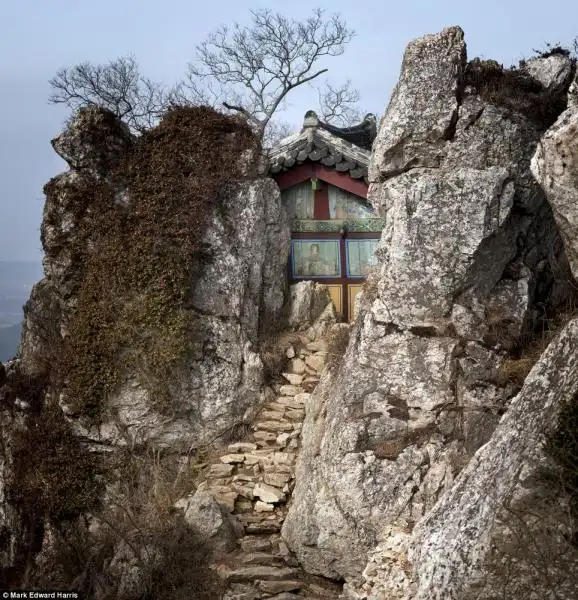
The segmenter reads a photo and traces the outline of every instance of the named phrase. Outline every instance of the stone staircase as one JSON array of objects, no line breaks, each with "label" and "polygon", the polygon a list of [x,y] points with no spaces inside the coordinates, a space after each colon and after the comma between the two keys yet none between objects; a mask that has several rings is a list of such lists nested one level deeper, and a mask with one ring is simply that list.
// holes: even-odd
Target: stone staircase
[{"label": "stone staircase", "polygon": [[339,596],[342,587],[322,578],[309,575],[302,570],[282,539],[280,533],[295,482],[295,464],[306,403],[317,384],[327,356],[327,344],[324,338],[311,339],[304,336],[298,350],[291,346],[287,351],[288,365],[283,376],[288,383],[272,387],[276,395],[261,409],[248,440],[228,445],[227,452],[207,465],[200,488],[207,491],[243,525],[244,533],[238,544],[238,549],[220,560],[215,569],[228,585],[224,600],[332,600]]}]

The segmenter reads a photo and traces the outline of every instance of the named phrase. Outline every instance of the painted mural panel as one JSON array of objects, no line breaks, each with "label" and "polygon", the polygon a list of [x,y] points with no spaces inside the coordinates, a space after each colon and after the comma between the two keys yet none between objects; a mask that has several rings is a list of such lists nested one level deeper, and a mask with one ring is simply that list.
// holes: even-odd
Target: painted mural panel
[{"label": "painted mural panel", "polygon": [[339,241],[315,240],[292,240],[292,259],[293,277],[298,278],[307,278],[311,277],[322,278],[326,277],[331,278],[340,277],[341,273],[340,264]]},{"label": "painted mural panel", "polygon": [[282,201],[291,219],[314,219],[314,194],[310,180],[306,181],[282,192]]},{"label": "painted mural panel", "polygon": [[346,191],[334,186],[329,186],[329,210],[331,219],[361,219],[374,217],[375,215],[371,207],[365,203],[362,199]]},{"label": "painted mural panel", "polygon": [[358,294],[363,290],[363,285],[348,285],[348,314],[350,323],[354,319],[355,311],[355,305],[357,298]]},{"label": "painted mural panel", "polygon": [[370,268],[374,263],[374,251],[378,243],[378,239],[367,239],[363,240],[347,240],[347,277],[367,277]]}]

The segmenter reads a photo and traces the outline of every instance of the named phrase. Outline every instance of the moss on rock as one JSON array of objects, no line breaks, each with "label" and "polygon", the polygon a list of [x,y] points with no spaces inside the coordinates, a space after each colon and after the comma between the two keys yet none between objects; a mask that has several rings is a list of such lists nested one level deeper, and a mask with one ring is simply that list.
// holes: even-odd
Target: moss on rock
[{"label": "moss on rock", "polygon": [[[170,407],[170,372],[184,357],[194,336],[195,314],[188,299],[208,254],[202,242],[211,215],[227,192],[228,187],[249,176],[241,158],[246,151],[256,151],[258,142],[248,126],[240,120],[204,107],[170,109],[160,124],[137,139],[102,179],[81,172],[81,179],[66,189],[68,210],[73,212],[74,236],[66,248],[76,272],[73,294],[76,298],[76,305],[57,359],[57,377],[69,403],[84,415],[99,416],[104,396],[113,393],[126,373],[136,374],[149,389],[158,407]],[[46,195],[62,194],[54,180],[45,187]]]}]

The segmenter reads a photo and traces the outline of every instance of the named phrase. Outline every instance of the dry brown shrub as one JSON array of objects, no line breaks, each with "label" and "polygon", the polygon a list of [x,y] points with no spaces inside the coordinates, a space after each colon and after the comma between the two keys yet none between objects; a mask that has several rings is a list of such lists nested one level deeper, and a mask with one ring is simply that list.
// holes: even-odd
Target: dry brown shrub
[{"label": "dry brown shrub", "polygon": [[[108,463],[109,477],[115,479],[107,492],[106,509],[93,512],[89,520],[81,519],[57,528],[44,561],[48,568],[41,568],[25,582],[30,587],[80,591],[85,598],[105,598],[109,600],[174,600],[220,598],[222,590],[220,581],[209,568],[210,549],[184,521],[182,513],[173,507],[174,501],[195,490],[199,463],[194,460],[180,466],[175,457],[164,456],[158,451],[150,450],[136,454],[125,451],[113,456]],[[124,545],[138,570],[140,582],[136,595],[119,588],[120,581],[119,572],[110,563],[120,547]]]},{"label": "dry brown shrub", "polygon": [[280,378],[286,366],[288,360],[286,352],[290,347],[294,348],[296,355],[304,345],[303,340],[299,334],[291,332],[283,332],[272,336],[262,342],[260,349],[260,355],[264,365],[265,375],[269,380],[275,380]]},{"label": "dry brown shrub", "polygon": [[546,129],[553,124],[566,107],[567,103],[566,93],[560,93],[555,94],[547,90],[536,80],[531,77],[525,71],[513,67],[508,69],[492,60],[483,60],[476,58],[468,63],[465,74],[465,85],[473,86],[479,95],[488,102],[505,108],[509,111],[522,114],[536,123],[539,127]]},{"label": "dry brown shrub", "polygon": [[499,368],[498,381],[501,385],[511,384],[518,388],[521,388],[528,374],[551,342],[571,318],[577,314],[578,308],[577,304],[576,291],[572,288],[562,305],[552,309],[537,325],[534,330],[527,333],[516,348],[512,348],[509,355]]}]

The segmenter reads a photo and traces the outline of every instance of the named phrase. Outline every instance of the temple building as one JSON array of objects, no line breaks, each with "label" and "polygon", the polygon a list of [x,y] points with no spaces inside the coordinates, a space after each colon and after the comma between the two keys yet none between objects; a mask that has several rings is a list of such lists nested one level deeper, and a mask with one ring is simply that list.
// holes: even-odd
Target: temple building
[{"label": "temple building", "polygon": [[355,299],[361,288],[373,260],[373,253],[381,234],[384,224],[367,201],[368,180],[367,171],[372,143],[376,136],[376,118],[368,114],[361,124],[346,128],[339,128],[320,121],[314,111],[307,111],[301,131],[282,140],[270,152],[270,174],[277,181],[282,193],[282,200],[292,220],[292,236],[288,275],[291,284],[307,279],[327,284],[337,311],[345,321],[353,319]]}]

